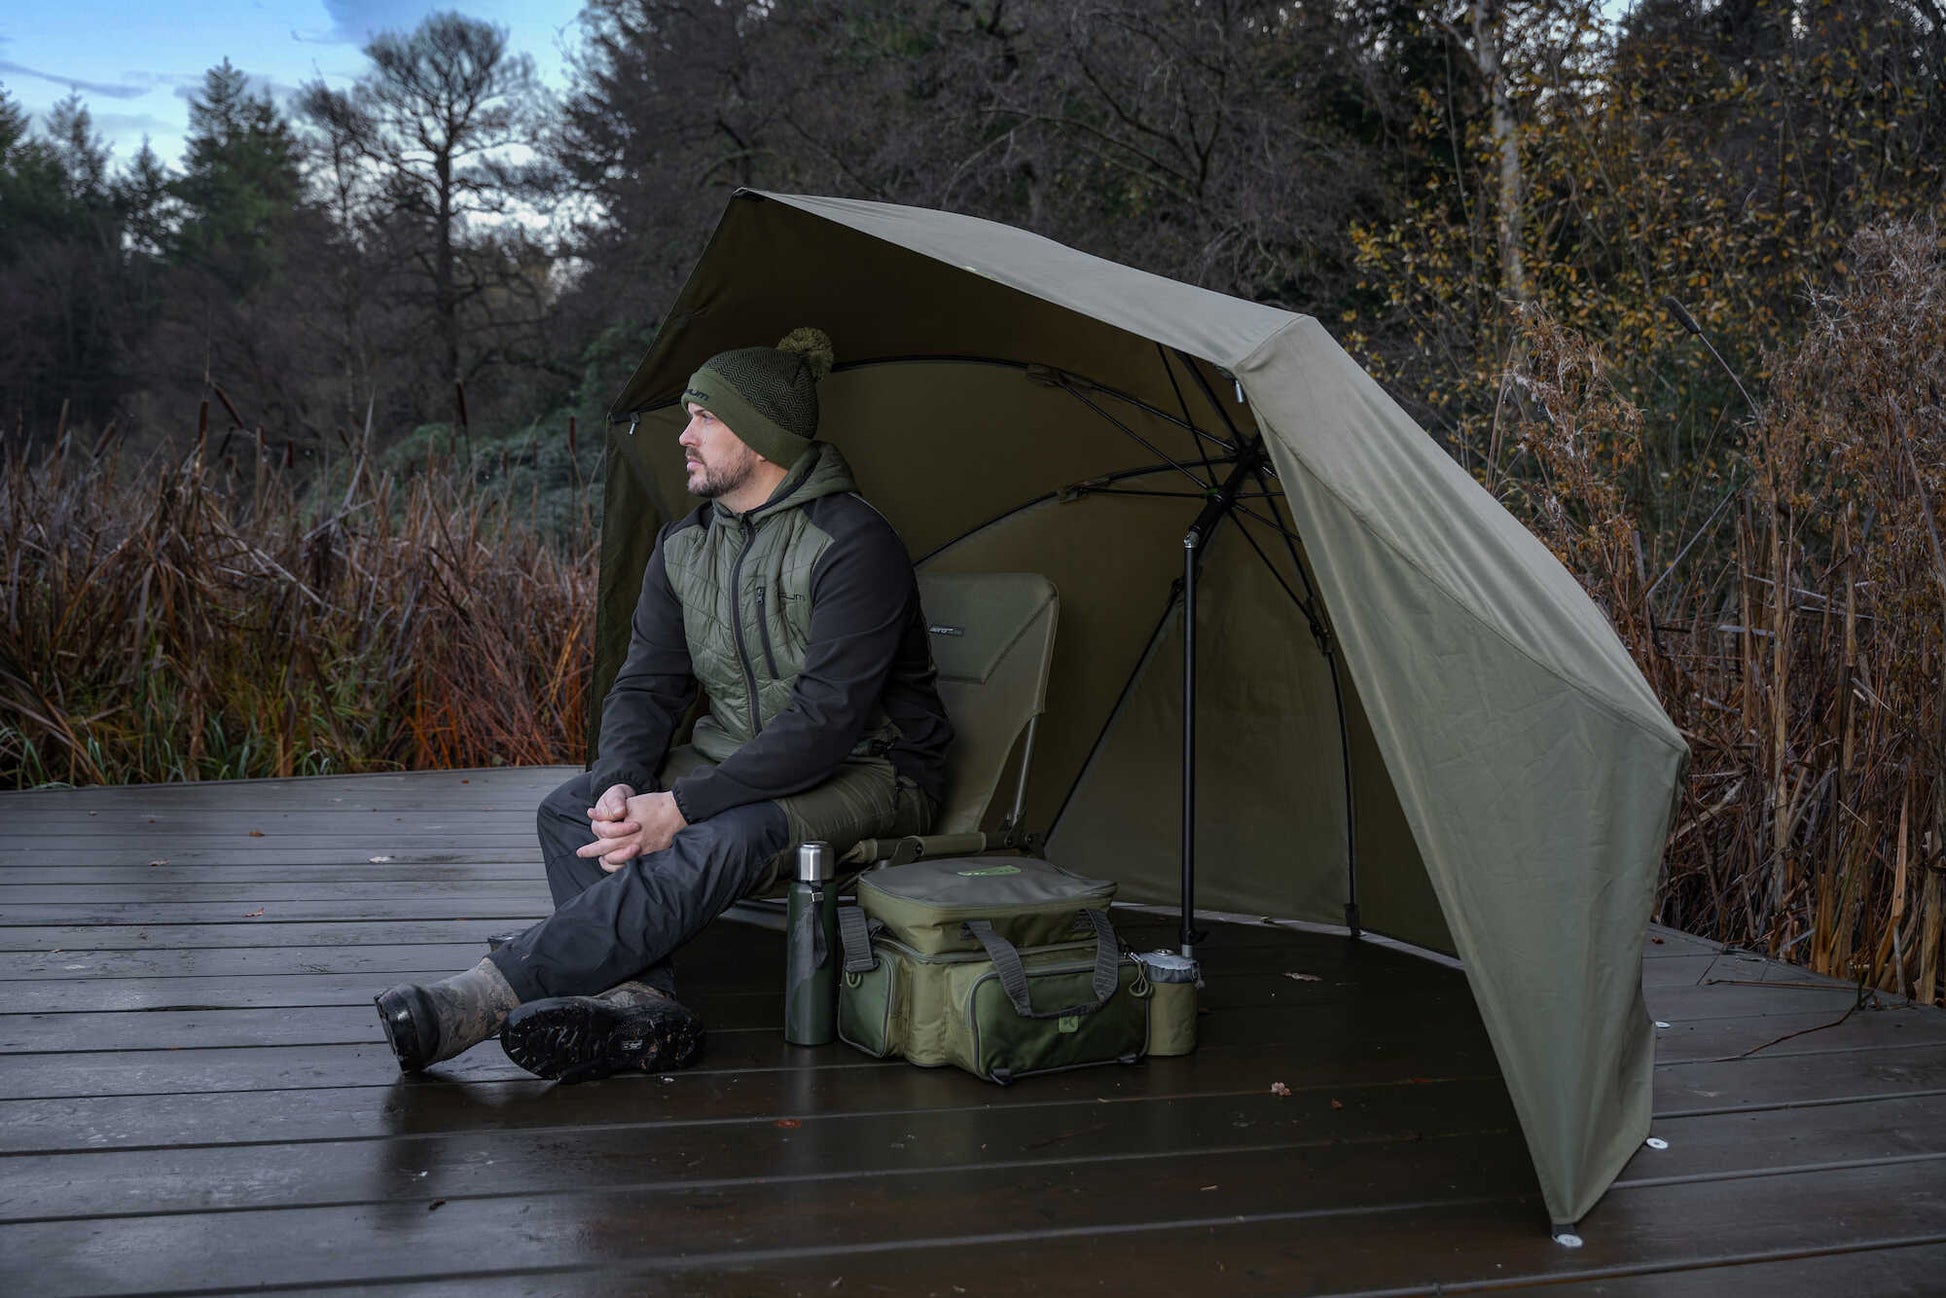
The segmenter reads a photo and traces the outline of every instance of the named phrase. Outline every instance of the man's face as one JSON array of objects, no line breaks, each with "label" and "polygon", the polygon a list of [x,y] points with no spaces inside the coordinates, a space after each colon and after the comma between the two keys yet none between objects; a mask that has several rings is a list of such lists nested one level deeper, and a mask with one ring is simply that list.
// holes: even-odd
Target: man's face
[{"label": "man's face", "polygon": [[691,494],[706,499],[714,499],[736,490],[750,480],[761,458],[712,413],[692,401],[687,407],[691,417],[679,439],[687,460],[687,489]]}]

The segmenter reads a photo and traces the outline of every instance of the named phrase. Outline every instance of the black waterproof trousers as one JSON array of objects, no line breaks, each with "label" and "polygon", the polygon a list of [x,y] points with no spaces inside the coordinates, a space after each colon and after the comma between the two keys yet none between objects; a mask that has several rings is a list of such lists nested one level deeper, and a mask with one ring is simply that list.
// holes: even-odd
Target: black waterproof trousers
[{"label": "black waterproof trousers", "polygon": [[778,879],[785,851],[799,841],[824,838],[840,853],[860,838],[926,833],[932,817],[928,799],[907,781],[895,779],[888,764],[874,763],[871,770],[849,766],[830,782],[791,800],[792,815],[775,800],[737,806],[682,830],[666,850],[636,858],[611,874],[595,857],[579,857],[576,850],[596,840],[586,812],[599,794],[585,773],[558,787],[539,807],[537,825],[555,912],[490,955],[522,1002],[555,996],[596,994],[626,980],[640,980],[675,994],[671,955],[736,901],[770,886]]}]

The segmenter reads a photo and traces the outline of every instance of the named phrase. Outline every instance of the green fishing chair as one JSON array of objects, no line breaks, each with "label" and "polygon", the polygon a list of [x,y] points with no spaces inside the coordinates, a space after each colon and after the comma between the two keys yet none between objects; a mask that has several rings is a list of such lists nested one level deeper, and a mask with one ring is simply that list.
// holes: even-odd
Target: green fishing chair
[{"label": "green fishing chair", "polygon": [[[956,735],[947,759],[947,782],[932,834],[895,839],[866,839],[854,845],[839,861],[841,876],[929,857],[971,855],[992,850],[1033,850],[1041,840],[1024,824],[1024,803],[1037,723],[1044,708],[1058,613],[1058,594],[1047,577],[1029,573],[922,573],[918,574],[922,605],[928,621],[940,695]],[[735,903],[728,916],[767,927],[782,925],[782,897],[792,873],[788,865],[776,886],[763,897]],[[1011,801],[1001,812],[996,797],[1009,770],[1013,772]]]},{"label": "green fishing chair", "polygon": [[[968,855],[999,848],[1032,848],[1038,841],[1024,823],[1024,804],[1037,725],[1044,708],[1058,613],[1058,595],[1049,579],[1032,573],[919,573],[921,601],[928,620],[940,696],[957,735],[948,755],[947,784],[932,833],[922,837],[861,841],[842,859],[852,867],[867,867],[876,862],[903,863],[929,856]],[[992,820],[996,795],[1011,763],[1014,774],[1011,803],[997,823]]]}]

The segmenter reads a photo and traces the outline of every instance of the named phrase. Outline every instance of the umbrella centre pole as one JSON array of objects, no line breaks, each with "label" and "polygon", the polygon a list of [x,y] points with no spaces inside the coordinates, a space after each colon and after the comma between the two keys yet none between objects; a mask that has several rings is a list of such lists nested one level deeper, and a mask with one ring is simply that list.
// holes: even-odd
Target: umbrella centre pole
[{"label": "umbrella centre pole", "polygon": [[1243,484],[1263,462],[1265,451],[1262,437],[1243,445],[1232,472],[1220,487],[1213,490],[1208,501],[1184,536],[1183,619],[1183,701],[1181,825],[1180,833],[1181,893],[1180,954],[1193,959],[1195,946],[1202,936],[1194,927],[1194,860],[1195,852],[1197,587],[1201,559],[1222,520],[1232,511]]}]

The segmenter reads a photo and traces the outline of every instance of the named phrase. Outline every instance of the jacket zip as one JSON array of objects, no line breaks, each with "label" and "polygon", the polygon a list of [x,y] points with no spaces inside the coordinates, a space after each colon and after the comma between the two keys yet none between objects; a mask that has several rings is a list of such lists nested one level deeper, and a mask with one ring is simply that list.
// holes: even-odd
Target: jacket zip
[{"label": "jacket zip", "polygon": [[765,611],[766,587],[759,587],[756,598],[760,637],[766,662],[770,676],[774,680],[779,678],[780,674],[774,654]]},{"label": "jacket zip", "polygon": [[755,524],[746,516],[741,521],[744,533],[744,543],[733,566],[731,583],[732,597],[733,637],[748,692],[752,739],[761,733],[762,725],[757,684],[753,666],[745,646],[741,615],[741,586],[740,577],[744,560],[754,546]]}]

